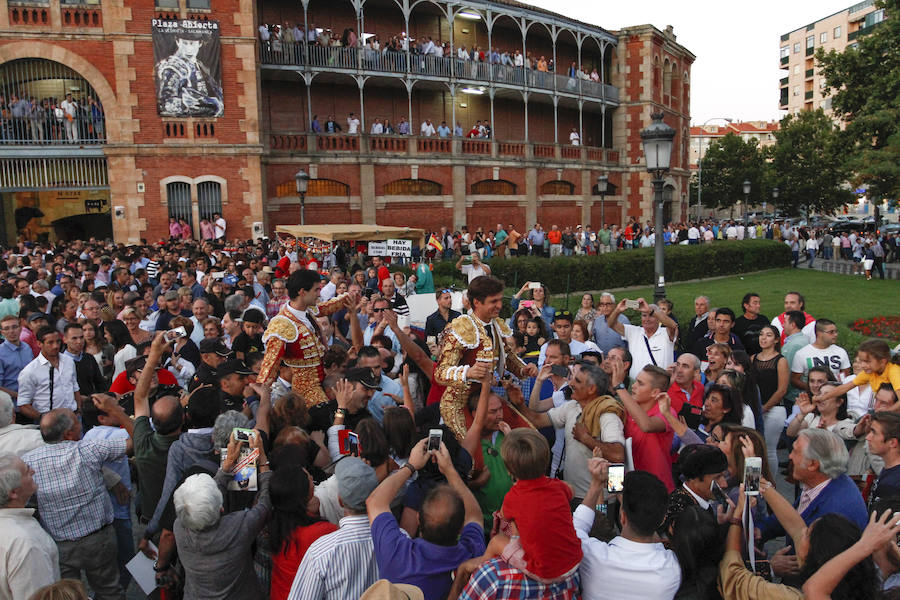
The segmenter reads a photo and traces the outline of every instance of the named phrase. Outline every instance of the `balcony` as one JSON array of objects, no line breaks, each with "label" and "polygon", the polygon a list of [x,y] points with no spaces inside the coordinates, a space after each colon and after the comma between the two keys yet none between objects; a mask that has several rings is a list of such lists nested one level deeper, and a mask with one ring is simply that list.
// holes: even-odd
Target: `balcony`
[{"label": "balcony", "polygon": [[477,85],[491,82],[503,86],[525,87],[601,99],[617,105],[619,101],[619,89],[611,85],[584,79],[506,65],[483,62],[465,61],[459,59],[429,55],[408,54],[404,52],[381,52],[359,48],[310,46],[300,43],[283,43],[259,42],[261,64],[265,66],[282,67],[296,67],[309,70],[334,72],[342,70],[354,73],[384,73],[425,78],[452,79],[471,82]]},{"label": "balcony", "polygon": [[814,95],[814,91],[810,90],[805,92],[805,97],[804,95],[805,100],[812,100]]},{"label": "balcony", "polygon": [[811,56],[813,55],[815,51],[815,47],[813,46],[807,46],[805,52],[805,56]]},{"label": "balcony", "polygon": [[787,86],[789,82],[789,78],[787,77],[785,77],[780,80],[780,86]]},{"label": "balcony", "polygon": [[11,146],[57,146],[56,150],[67,152],[83,146],[95,146],[105,144],[105,117],[100,117],[96,120],[92,119],[89,114],[83,114],[71,120],[64,118],[60,120],[48,113],[44,113],[44,118],[33,119],[26,117],[6,117],[0,123],[0,148]]},{"label": "balcony", "polygon": [[355,154],[369,158],[400,157],[426,157],[467,159],[489,157],[500,159],[529,160],[553,162],[598,163],[613,165],[619,164],[620,153],[614,149],[563,144],[539,143],[472,138],[451,138],[386,135],[369,135],[317,134],[305,132],[278,132],[267,135],[267,147],[273,154],[334,155],[343,156]]},{"label": "balcony", "polygon": [[807,69],[805,72],[805,78],[808,79],[813,77],[814,73],[814,69]]},{"label": "balcony", "polygon": [[782,67],[786,65],[788,65],[790,58],[789,56],[785,56],[780,58],[780,64]]}]

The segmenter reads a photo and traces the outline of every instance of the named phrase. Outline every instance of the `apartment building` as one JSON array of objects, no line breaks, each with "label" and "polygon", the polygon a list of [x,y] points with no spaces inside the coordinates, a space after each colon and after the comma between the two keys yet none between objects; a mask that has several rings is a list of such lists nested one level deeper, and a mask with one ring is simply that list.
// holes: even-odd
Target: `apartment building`
[{"label": "apartment building", "polygon": [[820,47],[827,51],[834,50],[841,52],[856,45],[859,37],[867,34],[885,18],[885,10],[876,8],[874,0],[864,0],[838,12],[782,35],[780,39],[780,68],[786,72],[779,82],[780,91],[779,108],[794,113],[804,110],[824,109],[826,113],[831,114],[831,98],[826,95],[825,81],[815,63],[815,52]]}]

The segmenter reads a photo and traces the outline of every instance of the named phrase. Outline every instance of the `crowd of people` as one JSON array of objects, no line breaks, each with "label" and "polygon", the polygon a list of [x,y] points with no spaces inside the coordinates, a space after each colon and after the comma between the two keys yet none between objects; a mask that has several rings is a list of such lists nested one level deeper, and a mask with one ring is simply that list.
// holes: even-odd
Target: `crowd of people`
[{"label": "crowd of people", "polygon": [[[405,116],[401,116],[395,127],[389,118],[374,117],[369,130],[369,135],[409,135],[416,134],[421,137],[437,137],[442,138],[459,137],[487,139],[492,138],[492,129],[488,120],[477,120],[466,133],[458,121],[452,129],[443,120],[438,126],[429,118],[425,119],[416,132],[407,120]],[[320,122],[317,114],[313,115],[310,125],[310,132],[331,134],[345,132],[352,135],[362,134],[363,128],[360,120],[355,113],[348,113],[344,127],[335,119],[334,115],[328,115],[324,122]]]},{"label": "crowd of people", "polygon": [[22,91],[21,95],[11,94],[7,97],[0,95],[0,141],[14,143],[41,142],[77,143],[82,142],[101,141],[105,140],[105,115],[103,107],[99,100],[91,96],[80,99],[73,98],[72,93],[66,93],[64,98],[60,99],[53,97],[37,98]]},{"label": "crowd of people", "polygon": [[[455,232],[443,226],[439,231],[431,231],[428,237],[438,241],[423,250],[426,257],[448,259],[477,252],[481,258],[530,256],[593,255],[622,250],[655,247],[655,229],[650,221],[642,223],[630,216],[624,225],[604,223],[596,231],[589,225],[568,225],[561,228],[554,223],[548,231],[537,222],[530,230],[519,232],[513,223],[505,227],[499,223],[487,232],[479,227],[473,233],[465,226]],[[896,233],[878,233],[853,230],[834,235],[827,229],[792,225],[790,221],[756,219],[746,222],[727,219],[719,220],[711,218],[680,223],[670,222],[663,230],[664,244],[696,244],[749,239],[775,239],[791,246],[794,267],[803,259],[811,269],[816,258],[831,260],[839,257],[857,263],[855,274],[866,274],[869,279],[875,270],[884,278],[883,263],[900,260],[900,242]]]},{"label": "crowd of people", "polygon": [[[199,243],[182,239],[131,247],[92,240],[60,244],[23,242],[4,251],[0,263],[0,451],[0,599],[88,598],[121,600],[132,581],[126,565],[138,552],[153,564],[157,587],[151,597],[314,600],[381,599],[893,598],[900,589],[896,512],[900,510],[900,361],[881,338],[863,341],[852,358],[839,342],[836,325],[794,290],[779,307],[764,306],[752,290],[734,307],[700,296],[688,321],[678,323],[671,302],[585,294],[577,313],[553,308],[546,284],[528,281],[511,299],[512,317],[500,318],[504,288],[475,250],[457,263],[468,279],[461,313],[454,310],[452,290],[434,289],[427,274],[411,283],[384,258],[340,251],[322,276],[326,258],[278,241],[230,242],[215,238]],[[433,293],[437,307],[421,331],[410,326],[407,296]],[[775,486],[779,469],[796,492],[785,497]]]},{"label": "crowd of people", "polygon": [[457,67],[461,72],[468,65],[474,79],[478,73],[474,63],[486,63],[533,71],[539,79],[543,73],[563,73],[571,79],[600,82],[600,75],[596,67],[579,66],[576,60],[558,70],[552,56],[535,54],[528,50],[523,54],[520,48],[511,51],[497,46],[487,47],[476,45],[468,47],[464,44],[454,48],[449,41],[436,41],[430,36],[410,37],[404,31],[383,42],[378,34],[368,34],[362,40],[353,27],[344,28],[340,34],[335,30],[318,27],[312,22],[306,32],[301,22],[279,24],[261,23],[258,29],[260,41],[276,53],[291,53],[296,61],[302,60],[303,54],[300,44],[324,47],[359,49],[365,62],[381,69],[384,63],[395,69],[404,69],[406,52],[413,56],[411,66],[418,64],[423,71],[426,64],[420,58],[431,57],[456,60]]}]

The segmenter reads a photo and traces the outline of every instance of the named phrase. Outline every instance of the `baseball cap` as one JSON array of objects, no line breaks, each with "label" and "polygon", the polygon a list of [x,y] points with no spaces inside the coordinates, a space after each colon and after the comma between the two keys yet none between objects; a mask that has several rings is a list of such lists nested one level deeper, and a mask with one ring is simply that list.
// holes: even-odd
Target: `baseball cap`
[{"label": "baseball cap", "polygon": [[250,308],[246,309],[243,313],[242,317],[242,321],[252,323],[261,324],[265,321],[265,316],[262,311],[256,308]]},{"label": "baseball cap", "polygon": [[376,376],[374,371],[370,368],[355,367],[347,370],[345,374],[346,380],[350,382],[358,382],[367,388],[379,391],[381,390],[380,383],[381,383],[380,378]]},{"label": "baseball cap", "polygon": [[367,498],[378,485],[378,480],[374,469],[358,458],[353,456],[348,456],[337,462],[335,466],[335,473],[338,485],[338,494],[343,505],[352,510],[359,511],[365,509]]},{"label": "baseball cap", "polygon": [[39,319],[47,319],[47,315],[41,312],[34,312],[27,316],[26,321],[30,323],[35,321]]},{"label": "baseball cap", "polygon": [[229,355],[230,351],[220,339],[216,338],[204,338],[199,345],[199,351],[201,354],[214,353],[224,357]]},{"label": "baseball cap", "polygon": [[170,289],[171,290],[167,291],[164,297],[165,301],[173,300],[177,300],[179,297],[178,293],[176,290]]},{"label": "baseball cap", "polygon": [[233,359],[224,363],[217,371],[220,378],[233,374],[246,375],[256,374],[247,367],[243,360]]}]

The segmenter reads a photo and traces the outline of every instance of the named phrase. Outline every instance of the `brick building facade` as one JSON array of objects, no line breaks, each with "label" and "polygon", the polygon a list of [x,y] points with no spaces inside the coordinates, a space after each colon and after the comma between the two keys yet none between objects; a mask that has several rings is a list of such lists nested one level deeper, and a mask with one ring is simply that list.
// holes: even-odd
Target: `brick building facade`
[{"label": "brick building facade", "polygon": [[[4,106],[13,104],[11,94],[61,99],[70,90],[84,107],[92,96],[102,108],[103,122],[86,107],[78,114],[81,137],[73,143],[64,124],[47,120],[41,140],[24,119],[5,119],[0,152],[1,229],[9,241],[20,231],[19,209],[35,206],[46,215],[29,222],[29,233],[62,237],[102,233],[104,222],[116,240],[128,243],[167,237],[169,216],[184,217],[198,234],[200,220],[218,208],[229,223],[229,238],[271,232],[275,225],[300,222],[300,202],[293,175],[302,168],[312,177],[304,205],[307,223],[363,222],[437,228],[441,226],[493,227],[497,222],[576,224],[652,218],[651,181],[644,169],[639,133],[658,109],[676,132],[667,211],[675,219],[685,212],[688,187],[689,77],[693,55],[677,43],[673,33],[642,25],[613,32],[514,2],[479,0],[462,7],[438,0],[410,5],[409,0],[305,0],[93,0],[77,6],[56,0],[19,2],[0,0],[0,83]],[[219,117],[170,118],[157,115],[152,19],[218,21],[224,114]],[[385,43],[402,32],[451,45],[453,58],[460,46],[498,49],[555,62],[555,73],[407,53],[371,53],[365,46],[337,48],[261,39],[259,27],[277,24],[342,34],[347,27]],[[491,123],[492,140],[415,136],[425,118],[470,130],[476,119]],[[411,123],[413,136],[368,135],[375,117],[398,124],[402,117]],[[331,114],[344,130],[333,135],[311,133],[313,117],[322,125]],[[349,112],[360,117],[362,135],[346,135]],[[609,191],[602,202],[595,185],[600,174],[609,176]],[[594,80],[568,75],[570,69],[598,72]],[[583,145],[568,143],[574,130]]]}]

